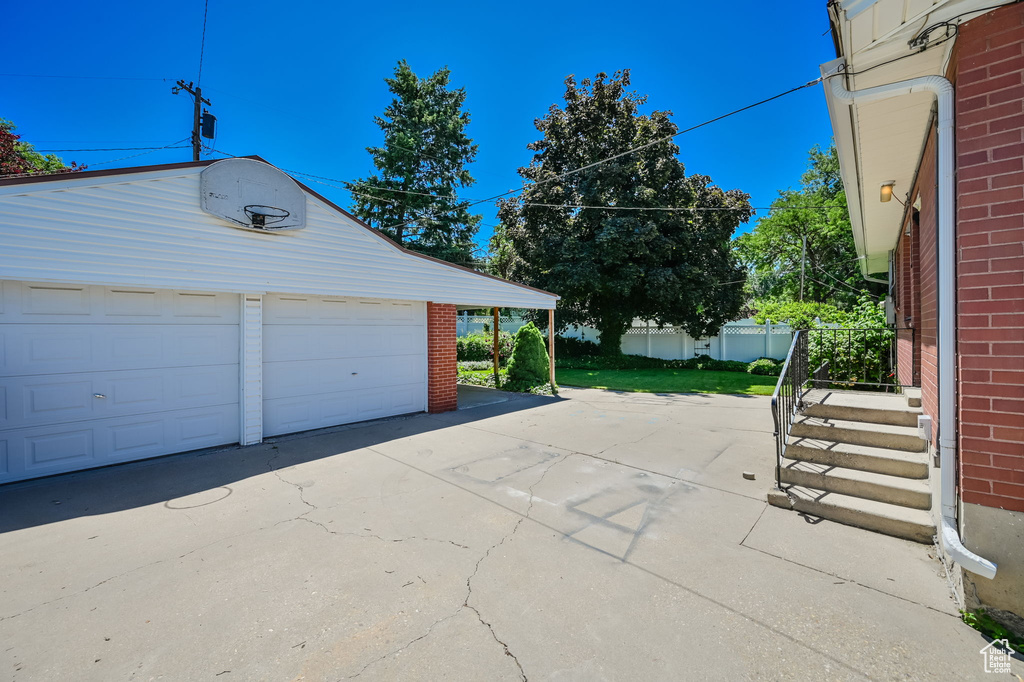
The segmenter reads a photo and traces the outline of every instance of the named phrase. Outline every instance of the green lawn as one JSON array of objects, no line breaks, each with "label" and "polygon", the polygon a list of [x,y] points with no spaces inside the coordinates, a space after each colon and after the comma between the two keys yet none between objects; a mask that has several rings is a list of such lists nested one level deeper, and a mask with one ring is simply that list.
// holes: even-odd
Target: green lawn
[{"label": "green lawn", "polygon": [[777,382],[777,377],[758,376],[740,372],[672,369],[614,370],[587,370],[557,369],[556,379],[559,385],[637,392],[662,393],[706,393],[771,395]]}]

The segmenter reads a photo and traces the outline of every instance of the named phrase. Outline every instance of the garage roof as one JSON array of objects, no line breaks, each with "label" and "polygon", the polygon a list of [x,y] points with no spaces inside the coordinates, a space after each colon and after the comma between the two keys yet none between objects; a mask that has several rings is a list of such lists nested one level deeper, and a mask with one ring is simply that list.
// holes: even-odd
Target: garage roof
[{"label": "garage roof", "polygon": [[934,97],[925,92],[851,106],[832,97],[827,78],[841,72],[846,89],[857,90],[927,75],[944,75],[955,40],[957,25],[1012,0],[844,0],[830,3],[828,8],[838,59],[821,66],[825,94],[835,137],[856,245],[863,274],[887,271],[889,251],[896,245],[904,209],[898,202],[879,202],[880,184],[895,180],[894,195],[900,199],[910,192],[928,133]]},{"label": "garage roof", "polygon": [[[307,197],[306,229],[270,234],[237,229],[200,209],[200,172],[215,161],[196,162],[0,179],[0,279],[115,285],[122,284],[246,293],[268,292],[370,297],[450,303],[463,307],[512,307],[552,309],[559,297],[554,294],[432,258],[401,247],[316,192],[296,181]],[[265,164],[262,158],[245,157]]]}]

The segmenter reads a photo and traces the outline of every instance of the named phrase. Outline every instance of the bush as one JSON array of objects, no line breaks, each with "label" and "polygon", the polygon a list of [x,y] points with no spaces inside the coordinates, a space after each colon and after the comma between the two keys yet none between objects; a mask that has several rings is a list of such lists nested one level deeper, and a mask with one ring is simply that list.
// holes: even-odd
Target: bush
[{"label": "bush", "polygon": [[545,345],[545,340],[535,325],[531,322],[522,327],[516,334],[512,354],[507,366],[509,387],[515,390],[521,390],[548,383],[550,379],[549,372],[549,360]]},{"label": "bush", "polygon": [[782,369],[782,363],[774,359],[763,357],[749,363],[746,370],[749,374],[761,376],[779,376]]},{"label": "bush", "polygon": [[774,323],[783,323],[788,324],[795,329],[808,329],[814,326],[815,319],[820,319],[822,323],[844,323],[846,313],[831,305],[822,303],[791,301],[763,301],[755,304],[757,311],[753,317],[757,324],[763,324],[769,319]]},{"label": "bush", "polygon": [[600,355],[599,345],[595,342],[569,337],[555,336],[555,346],[556,364],[558,358],[575,358],[590,357]]},{"label": "bush", "polygon": [[468,371],[480,371],[493,370],[493,361],[458,361],[458,369]]},{"label": "bush", "polygon": [[[489,334],[473,334],[457,338],[456,343],[457,361],[493,361],[493,336]],[[512,335],[506,332],[499,332],[499,362],[503,364],[507,361],[511,354],[513,341]]]}]

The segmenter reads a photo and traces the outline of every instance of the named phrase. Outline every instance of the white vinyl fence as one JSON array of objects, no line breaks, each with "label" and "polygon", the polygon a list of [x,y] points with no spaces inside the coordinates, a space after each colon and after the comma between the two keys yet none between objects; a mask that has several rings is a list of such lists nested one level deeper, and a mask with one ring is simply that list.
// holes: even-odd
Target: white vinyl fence
[{"label": "white vinyl fence", "polygon": [[[622,353],[667,359],[684,359],[704,354],[716,359],[749,362],[760,357],[785,358],[792,341],[793,329],[787,325],[768,324],[758,325],[749,319],[727,323],[713,336],[695,339],[680,328],[663,327],[637,320],[621,339]],[[482,333],[486,324],[488,331],[493,325],[493,317],[458,315],[457,336],[466,336],[473,333]],[[598,342],[598,330],[588,327],[572,327],[561,335]],[[514,333],[527,322],[521,318],[501,316],[500,330]]]}]

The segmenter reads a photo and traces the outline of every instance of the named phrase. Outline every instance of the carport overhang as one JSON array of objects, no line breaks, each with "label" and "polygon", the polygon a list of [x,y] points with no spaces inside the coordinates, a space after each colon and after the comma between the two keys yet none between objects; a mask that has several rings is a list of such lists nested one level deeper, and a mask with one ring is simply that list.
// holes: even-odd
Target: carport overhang
[{"label": "carport overhang", "polygon": [[[838,58],[821,66],[825,96],[840,162],[841,174],[848,202],[852,230],[863,276],[888,271],[888,257],[899,236],[908,197],[917,175],[924,148],[932,126],[935,99],[932,94],[924,92],[859,104],[840,100],[832,94],[829,80],[839,78],[846,90],[855,91],[929,75],[946,76],[949,59],[955,44],[955,26],[1006,2],[984,2],[980,0],[948,0],[928,3],[917,0],[846,0],[829,4],[828,11]],[[894,181],[893,194],[898,201],[880,201],[881,184]]]}]

